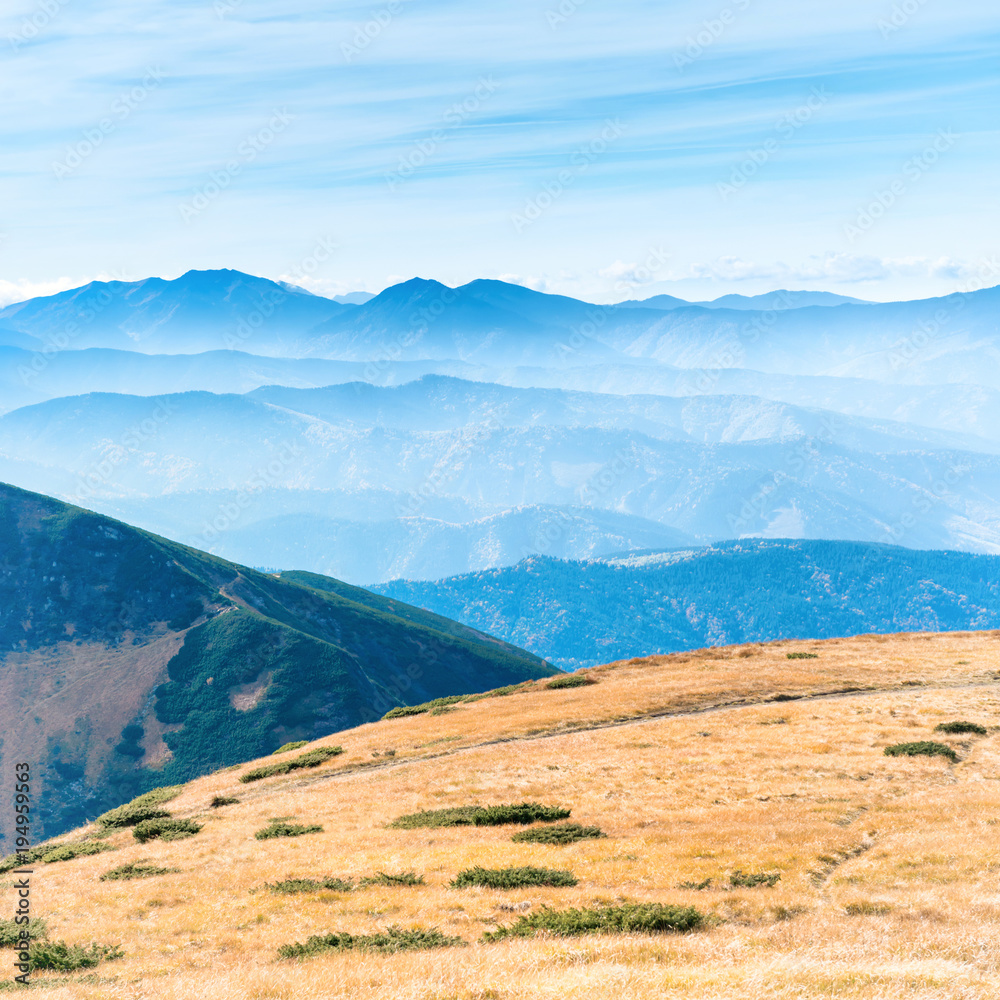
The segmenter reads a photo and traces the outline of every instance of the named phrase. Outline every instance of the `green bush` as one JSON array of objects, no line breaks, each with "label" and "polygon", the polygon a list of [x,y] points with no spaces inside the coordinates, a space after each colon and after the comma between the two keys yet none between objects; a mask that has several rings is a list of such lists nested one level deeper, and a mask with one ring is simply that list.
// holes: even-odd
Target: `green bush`
[{"label": "green bush", "polygon": [[309,879],[291,879],[273,884],[266,884],[266,888],[274,892],[285,894],[293,894],[326,890],[335,891],[352,891],[354,887],[351,882],[332,877],[327,877],[319,880]]},{"label": "green bush", "polygon": [[952,721],[954,722],[943,723],[936,726],[934,730],[950,734],[966,734],[987,735],[987,728],[978,724],[965,721]]},{"label": "green bush", "polygon": [[295,770],[309,768],[315,768],[344,752],[341,746],[335,747],[322,747],[311,750],[290,760],[261,766],[250,771],[240,777],[240,783],[248,783],[272,776],[289,773]]},{"label": "green bush", "polygon": [[103,962],[122,958],[125,954],[119,947],[100,945],[93,943],[88,947],[79,945],[69,945],[62,941],[49,943],[41,942],[31,945],[29,962],[32,971],[39,970],[48,970],[60,972],[70,972],[94,967]]},{"label": "green bush", "polygon": [[288,742],[274,751],[273,750],[273,755],[281,754],[295,750],[307,745],[310,741],[305,740]]},{"label": "green bush", "polygon": [[746,873],[737,868],[729,877],[730,886],[734,888],[751,888],[763,885],[773,888],[781,878],[780,873]]},{"label": "green bush", "polygon": [[943,744],[931,741],[920,741],[889,746],[884,749],[884,754],[888,756],[917,756],[922,755],[933,756],[937,755],[945,757],[953,762],[958,761],[958,756],[954,750]]},{"label": "green bush", "polygon": [[407,930],[391,926],[386,931],[370,935],[353,935],[346,933],[335,933],[311,936],[303,945],[298,943],[280,947],[278,953],[281,958],[305,958],[331,951],[361,950],[390,953],[407,950],[432,949],[466,944],[461,938],[447,937],[435,928],[426,929],[414,928]]},{"label": "green bush", "polygon": [[229,796],[215,796],[210,803],[211,808],[218,808],[229,805],[238,804],[240,800],[238,798]]},{"label": "green bush", "polygon": [[312,833],[322,832],[324,828],[320,825],[313,825],[307,826],[285,822],[272,821],[269,826],[256,831],[254,839],[263,840],[284,837],[294,837]]},{"label": "green bush", "polygon": [[79,841],[64,844],[50,849],[40,857],[41,863],[52,863],[70,861],[78,857],[89,856],[115,850],[111,845],[98,841]]},{"label": "green bush", "polygon": [[468,696],[463,695],[438,698],[428,702],[412,706],[400,706],[389,711],[382,717],[382,721],[424,714],[439,708],[447,707],[467,700]]},{"label": "green bush", "polygon": [[582,909],[553,910],[547,907],[536,913],[522,916],[512,925],[498,927],[496,931],[484,933],[482,942],[498,941],[510,937],[529,937],[543,930],[557,936],[571,936],[595,933],[645,933],[684,932],[701,926],[704,918],[695,908],[655,903],[630,903],[622,905]]},{"label": "green bush", "polygon": [[423,876],[419,876],[413,871],[391,874],[379,871],[376,875],[362,878],[359,884],[360,888],[379,886],[393,887],[398,886],[414,886],[426,884]]},{"label": "green bush", "polygon": [[133,837],[142,844],[154,839],[160,839],[164,841],[172,841],[186,838],[194,835],[201,831],[202,826],[189,819],[151,819],[138,824],[133,830]]},{"label": "green bush", "polygon": [[101,826],[108,829],[116,829],[134,826],[145,820],[167,818],[170,814],[159,806],[180,796],[184,786],[169,786],[152,790],[121,806],[111,810],[98,817],[96,822]]},{"label": "green bush", "polygon": [[549,690],[581,687],[598,683],[585,675],[577,674],[568,674],[568,675],[556,678],[548,682],[545,686]]},{"label": "green bush", "polygon": [[0,920],[0,948],[13,948],[19,946],[21,939],[20,935],[24,930],[28,931],[34,940],[41,940],[48,936],[46,922],[39,918],[31,918],[27,925],[18,925],[14,919]]},{"label": "green bush", "polygon": [[478,866],[461,871],[450,884],[454,889],[475,886],[497,889],[511,889],[542,886],[553,887],[566,887],[578,885],[578,880],[571,871],[531,867],[511,867],[499,869],[488,869]]},{"label": "green bush", "polygon": [[536,822],[550,822],[570,817],[570,810],[560,807],[546,806],[535,803],[522,803],[484,807],[478,806],[465,806],[434,810],[429,810],[402,816],[388,825],[392,828],[406,829],[460,826],[496,826],[512,824],[526,825]]},{"label": "green bush", "polygon": [[605,838],[606,834],[597,827],[587,827],[572,823],[563,823],[550,826],[533,828],[515,833],[511,839],[515,842],[531,842],[554,845],[564,845],[587,839]]},{"label": "green bush", "polygon": [[5,857],[0,862],[0,875],[23,866],[29,866],[40,861],[43,856],[53,850],[51,845],[33,847],[21,854],[12,854]]},{"label": "green bush", "polygon": [[100,876],[100,881],[108,881],[131,880],[158,876],[178,872],[180,869],[161,867],[148,862],[139,861],[126,864],[111,870]]},{"label": "green bush", "polygon": [[792,652],[786,654],[786,657],[791,660],[802,659],[812,659],[819,658],[818,654],[806,652]]},{"label": "green bush", "polygon": [[679,883],[678,888],[688,890],[703,891],[708,889],[712,886],[713,878],[707,878],[700,882],[686,881]]}]

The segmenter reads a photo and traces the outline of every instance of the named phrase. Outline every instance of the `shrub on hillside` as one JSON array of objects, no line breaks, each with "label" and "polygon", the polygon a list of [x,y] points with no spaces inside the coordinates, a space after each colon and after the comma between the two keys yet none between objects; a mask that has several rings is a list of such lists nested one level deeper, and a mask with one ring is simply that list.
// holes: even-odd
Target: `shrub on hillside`
[{"label": "shrub on hillside", "polygon": [[606,834],[597,827],[586,827],[578,824],[568,823],[562,823],[550,826],[533,828],[515,833],[511,839],[515,842],[531,842],[554,845],[564,845],[588,839],[606,838]]},{"label": "shrub on hillside", "polygon": [[186,838],[194,835],[201,831],[202,826],[189,819],[150,819],[142,822],[133,828],[133,837],[142,844],[154,839],[159,839],[165,841],[173,841]]},{"label": "shrub on hillside", "polygon": [[69,945],[63,941],[55,942],[39,942],[31,945],[29,962],[32,971],[43,970],[62,972],[70,972],[94,967],[103,962],[122,958],[125,954],[119,947],[100,945],[93,943],[88,947],[80,945]]},{"label": "shrub on hillside", "polygon": [[354,935],[334,932],[330,934],[310,936],[304,944],[297,943],[280,947],[278,953],[280,958],[307,958],[330,951],[362,950],[389,953],[407,950],[432,949],[466,944],[461,938],[444,936],[437,928],[423,929],[418,927],[407,930],[391,926],[386,931],[370,935]]},{"label": "shrub on hillside", "polygon": [[752,888],[763,885],[773,888],[781,878],[780,872],[766,873],[761,872],[755,873],[746,873],[736,868],[729,877],[730,886],[734,888]]},{"label": "shrub on hillside", "polygon": [[78,841],[64,844],[47,850],[40,859],[43,864],[70,861],[79,857],[90,856],[116,849],[110,845],[99,841]]},{"label": "shrub on hillside", "polygon": [[558,936],[572,936],[596,933],[656,933],[689,931],[702,925],[704,919],[696,908],[654,903],[630,903],[621,905],[556,911],[547,907],[536,913],[522,916],[512,925],[498,927],[496,931],[484,933],[482,942],[498,941],[510,937],[529,937],[543,931]]},{"label": "shrub on hillside", "polygon": [[240,800],[238,798],[230,796],[214,796],[210,804],[210,808],[218,808],[229,805],[238,804]]},{"label": "shrub on hillside", "polygon": [[917,756],[921,755],[932,756],[943,756],[953,762],[957,762],[959,758],[953,749],[943,744],[931,741],[919,741],[888,746],[884,750],[884,754],[888,756]]},{"label": "shrub on hillside", "polygon": [[116,829],[134,826],[146,820],[168,818],[171,813],[161,808],[163,804],[176,798],[181,794],[184,786],[168,786],[152,790],[139,796],[130,802],[109,811],[98,817],[96,822],[101,826],[108,829]]},{"label": "shrub on hillside", "polygon": [[153,877],[178,872],[180,869],[162,867],[148,862],[138,861],[120,866],[105,873],[100,877],[100,881],[123,881]]},{"label": "shrub on hillside", "polygon": [[586,675],[576,674],[569,674],[564,676],[558,677],[548,682],[545,687],[551,690],[573,688],[592,685],[598,683]]},{"label": "shrub on hillside", "polygon": [[308,826],[280,821],[273,821],[267,826],[255,832],[255,839],[262,840],[285,837],[294,837],[312,833],[322,832],[324,828],[320,825],[312,825]]},{"label": "shrub on hillside", "polygon": [[322,879],[309,879],[305,878],[285,880],[274,884],[266,884],[266,888],[274,892],[285,894],[293,894],[326,890],[333,891],[351,891],[355,888],[351,882],[333,877],[326,877]]},{"label": "shrub on hillside", "polygon": [[965,721],[952,721],[954,722],[943,723],[936,726],[935,731],[951,734],[964,734],[987,735],[987,728],[978,724]]},{"label": "shrub on hillside", "polygon": [[806,652],[791,652],[786,654],[786,657],[791,660],[802,659],[812,659],[819,658],[818,654]]},{"label": "shrub on hillside", "polygon": [[536,822],[551,822],[570,817],[570,810],[560,807],[546,806],[535,803],[522,803],[484,807],[478,806],[465,806],[419,812],[402,816],[388,825],[392,828],[406,829],[460,826],[496,826],[512,824],[527,825]]},{"label": "shrub on hillside", "polygon": [[427,713],[436,709],[450,706],[466,700],[468,696],[451,696],[439,698],[428,702],[412,706],[400,706],[389,711],[382,717],[383,721]]},{"label": "shrub on hillside", "polygon": [[309,741],[307,740],[300,740],[286,743],[274,751],[272,755],[275,755],[299,749],[304,746],[308,745]]},{"label": "shrub on hillside", "polygon": [[425,884],[424,878],[411,871],[392,874],[379,871],[376,875],[362,878],[359,883],[359,888],[363,888],[379,886],[387,887],[406,886],[416,886]]},{"label": "shrub on hillside", "polygon": [[18,925],[14,919],[0,920],[0,948],[14,948],[20,945],[22,931],[27,931],[35,941],[47,938],[47,929],[46,922],[39,918],[31,918],[27,925]]},{"label": "shrub on hillside", "polygon": [[511,867],[499,869],[488,869],[478,866],[461,871],[450,884],[454,888],[463,888],[475,886],[497,889],[513,889],[527,887],[566,887],[578,885],[578,880],[571,871],[531,867]]},{"label": "shrub on hillside", "polygon": [[272,776],[289,773],[295,770],[317,767],[344,752],[341,746],[335,747],[320,747],[309,751],[290,760],[260,766],[242,775],[239,779],[241,783],[248,783]]}]

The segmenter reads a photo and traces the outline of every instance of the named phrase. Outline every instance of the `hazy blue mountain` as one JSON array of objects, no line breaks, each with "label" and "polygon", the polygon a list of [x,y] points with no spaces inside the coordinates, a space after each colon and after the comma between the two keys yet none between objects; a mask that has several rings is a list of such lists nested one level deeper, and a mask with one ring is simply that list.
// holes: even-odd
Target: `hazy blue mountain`
[{"label": "hazy blue mountain", "polygon": [[641,300],[630,300],[619,304],[628,308],[644,308],[670,310],[690,306],[747,310],[776,310],[802,308],[809,306],[821,306],[830,307],[845,304],[871,304],[860,299],[822,291],[800,291],[776,290],[764,294],[749,296],[731,293],[709,301],[689,301],[666,294],[662,294]]},{"label": "hazy blue mountain", "polygon": [[1000,629],[1000,557],[839,542],[773,540],[732,542],[701,549],[639,554],[580,563],[536,556],[511,567],[474,573],[434,582],[395,581],[374,588],[386,596],[423,607],[524,646],[566,669],[656,653],[667,653],[707,646],[791,638],[816,639],[878,632]]},{"label": "hazy blue mountain", "polygon": [[[338,572],[359,584],[398,574],[440,576],[452,569],[503,564],[535,551],[577,558],[622,548],[671,545],[677,538],[712,541],[744,535],[901,541],[908,546],[994,551],[1000,548],[1000,456],[966,449],[956,435],[788,406],[751,397],[627,397],[511,388],[435,376],[389,389],[358,383],[315,389],[268,387],[241,396],[196,392],[150,398],[108,394],[60,398],[0,416],[0,475],[27,488],[70,499],[217,553],[245,561]],[[303,515],[323,519],[312,552],[303,543]]]},{"label": "hazy blue mountain", "polygon": [[39,347],[50,346],[73,349],[104,347],[168,354],[250,346],[262,354],[298,353],[307,330],[340,312],[357,308],[320,297],[298,288],[230,270],[190,271],[175,280],[150,278],[134,282],[93,282],[77,289],[17,303],[0,310],[0,325],[30,335]]}]

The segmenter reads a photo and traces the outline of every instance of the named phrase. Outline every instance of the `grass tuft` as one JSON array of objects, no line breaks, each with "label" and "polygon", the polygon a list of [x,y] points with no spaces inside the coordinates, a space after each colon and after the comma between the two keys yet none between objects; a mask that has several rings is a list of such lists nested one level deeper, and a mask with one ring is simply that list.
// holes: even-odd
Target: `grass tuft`
[{"label": "grass tuft", "polygon": [[606,834],[598,827],[593,826],[587,827],[572,823],[561,823],[550,826],[533,828],[515,833],[511,839],[515,842],[529,842],[553,845],[565,845],[588,839],[595,839],[606,838]]},{"label": "grass tuft", "polygon": [[786,654],[787,659],[792,660],[816,659],[820,656],[816,653],[802,652],[791,652]]},{"label": "grass tuft", "polygon": [[496,826],[513,824],[526,825],[536,822],[552,822],[570,817],[570,810],[560,807],[546,806],[535,803],[488,806],[465,806],[425,811],[401,816],[390,824],[390,828],[403,829],[430,828],[460,826]]},{"label": "grass tuft", "polygon": [[272,764],[260,766],[242,775],[239,779],[241,783],[248,783],[276,775],[287,774],[294,770],[317,767],[344,752],[342,747],[322,747],[309,751],[293,759]]},{"label": "grass tuft", "polygon": [[22,931],[27,931],[33,940],[40,940],[47,937],[47,929],[46,922],[40,918],[30,918],[27,925],[18,925],[14,919],[0,920],[0,948],[14,948],[20,945]]},{"label": "grass tuft", "polygon": [[696,908],[654,903],[631,903],[615,906],[562,910],[558,911],[546,907],[536,913],[520,916],[514,924],[499,927],[494,931],[485,933],[481,940],[485,943],[497,941],[512,937],[530,937],[542,931],[557,936],[573,936],[596,933],[648,933],[681,932],[692,930],[702,925],[704,918]]},{"label": "grass tuft", "polygon": [[499,869],[488,869],[478,866],[461,871],[450,884],[452,888],[463,888],[475,886],[497,889],[513,889],[525,887],[568,887],[578,885],[578,880],[571,871],[531,867],[511,867]]},{"label": "grass tuft", "polygon": [[212,800],[210,804],[210,808],[218,808],[229,805],[238,804],[240,800],[238,798],[230,796],[220,796],[216,795]]},{"label": "grass tuft", "polygon": [[424,876],[419,876],[413,871],[403,872],[395,874],[380,872],[375,875],[362,878],[359,884],[359,888],[379,886],[389,887],[402,886],[416,886],[425,884]]},{"label": "grass tuft", "polygon": [[577,674],[568,674],[568,675],[556,678],[548,682],[545,687],[550,690],[554,690],[594,685],[598,682],[585,675]]},{"label": "grass tuft", "polygon": [[409,950],[422,950],[462,945],[466,943],[461,938],[444,936],[437,928],[424,929],[415,927],[407,930],[391,926],[386,931],[370,935],[352,935],[348,933],[336,933],[312,936],[303,944],[298,943],[280,947],[278,953],[280,958],[297,959],[310,957],[327,952],[357,950],[390,953]]},{"label": "grass tuft", "polygon": [[746,873],[736,868],[729,877],[730,886],[734,888],[753,888],[758,886],[765,885],[770,888],[775,886],[781,878],[780,872],[766,873],[761,872],[755,873]]},{"label": "grass tuft", "polygon": [[179,872],[179,869],[162,867],[148,862],[139,861],[130,863],[108,871],[100,877],[100,881],[120,881],[146,878]]},{"label": "grass tuft", "polygon": [[312,833],[322,832],[324,828],[320,825],[312,825],[308,826],[286,822],[273,821],[267,826],[255,832],[255,839],[262,840],[286,837],[294,837]]},{"label": "grass tuft", "polygon": [[955,763],[959,760],[957,753],[951,748],[943,744],[931,741],[919,741],[888,746],[884,750],[884,754],[888,756],[943,756]]},{"label": "grass tuft", "polygon": [[304,746],[308,745],[310,741],[306,740],[299,740],[286,743],[274,751],[272,755],[275,755],[299,749]]},{"label": "grass tuft", "polygon": [[124,957],[124,953],[118,946],[108,946],[92,943],[89,947],[80,945],[69,945],[63,941],[51,942],[40,942],[32,945],[30,949],[30,962],[31,970],[47,970],[61,972],[69,972],[95,967],[103,961],[115,960]]},{"label": "grass tuft", "polygon": [[322,879],[309,879],[305,878],[285,880],[281,882],[272,884],[266,884],[265,887],[273,892],[284,894],[294,894],[310,892],[316,892],[325,890],[346,892],[354,890],[354,885],[349,881],[333,877],[326,877]]},{"label": "grass tuft", "polygon": [[184,786],[167,786],[150,791],[123,805],[107,812],[98,817],[96,821],[99,825],[107,829],[117,829],[133,827],[146,820],[168,818],[171,813],[159,807],[179,796]]},{"label": "grass tuft", "polygon": [[936,726],[935,731],[951,734],[973,734],[985,736],[988,731],[984,726],[966,721],[952,721],[954,722],[943,723]]},{"label": "grass tuft", "polygon": [[166,841],[173,841],[187,838],[201,832],[202,826],[189,819],[151,819],[138,824],[133,830],[133,836],[140,844],[155,839]]}]

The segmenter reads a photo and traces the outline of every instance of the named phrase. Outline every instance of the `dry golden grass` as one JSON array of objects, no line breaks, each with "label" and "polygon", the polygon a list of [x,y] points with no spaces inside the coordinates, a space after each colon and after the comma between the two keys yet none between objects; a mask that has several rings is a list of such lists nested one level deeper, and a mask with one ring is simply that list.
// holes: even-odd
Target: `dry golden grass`
[{"label": "dry golden grass", "polygon": [[[249,765],[194,781],[167,809],[206,824],[189,840],[136,844],[127,830],[110,838],[119,851],[38,868],[33,903],[54,938],[120,944],[127,956],[86,976],[37,975],[54,998],[382,998],[456,1000],[807,997],[868,998],[988,998],[1000,995],[1000,633],[963,633],[758,645],[623,662],[592,670],[599,685],[482,700],[438,716],[425,715],[365,726],[319,742],[344,745],[345,754],[318,769],[241,785],[237,778]],[[707,928],[688,934],[525,939],[477,945],[482,932],[515,918],[510,905],[566,907],[629,899],[694,905],[713,918]],[[601,827],[609,837],[558,848],[510,841],[513,828],[386,829],[393,817],[420,809],[526,800],[572,807],[572,821]],[[471,942],[469,947],[396,955],[328,954],[299,962],[277,960],[277,947],[323,932],[373,933],[390,925],[435,927]],[[447,888],[459,869],[475,865],[569,867],[581,881],[575,888],[499,891]],[[280,896],[262,887],[284,878],[363,875],[412,869],[425,876],[426,886]],[[885,757],[887,744],[934,738],[955,747],[962,760]],[[103,871],[142,858],[182,872],[134,882],[99,882]],[[323,834],[256,842],[254,832],[276,816],[324,825]],[[736,869],[782,873],[775,888],[728,889],[727,875]],[[987,737],[943,737],[932,728],[951,719],[970,719],[990,728]],[[214,795],[239,796],[241,803],[211,810]],[[788,651],[817,651],[816,660],[787,660]],[[714,884],[704,892],[678,888],[710,877]],[[9,876],[0,887],[12,905]],[[868,690],[824,696],[851,686]],[[774,703],[779,693],[803,698]]]}]

